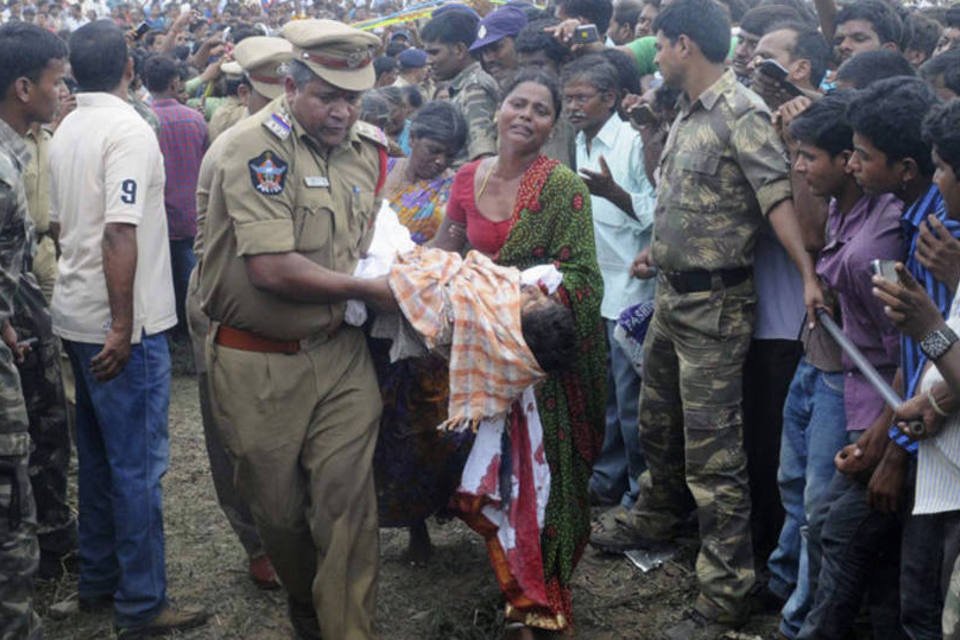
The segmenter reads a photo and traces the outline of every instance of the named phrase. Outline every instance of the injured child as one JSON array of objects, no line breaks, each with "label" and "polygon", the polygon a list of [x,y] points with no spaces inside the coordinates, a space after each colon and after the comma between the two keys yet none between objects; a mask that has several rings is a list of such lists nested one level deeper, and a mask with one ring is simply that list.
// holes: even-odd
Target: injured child
[{"label": "injured child", "polygon": [[462,256],[441,250],[417,247],[397,256],[387,276],[356,280],[359,298],[378,301],[379,312],[370,331],[374,337],[392,339],[391,360],[424,355],[429,351],[443,355],[450,363],[450,413],[446,426],[459,427],[465,421],[475,426],[478,420],[503,414],[525,389],[550,373],[567,369],[576,358],[574,321],[569,309],[549,294],[549,281],[555,290],[561,275],[549,264],[525,271],[497,265],[478,251]]}]

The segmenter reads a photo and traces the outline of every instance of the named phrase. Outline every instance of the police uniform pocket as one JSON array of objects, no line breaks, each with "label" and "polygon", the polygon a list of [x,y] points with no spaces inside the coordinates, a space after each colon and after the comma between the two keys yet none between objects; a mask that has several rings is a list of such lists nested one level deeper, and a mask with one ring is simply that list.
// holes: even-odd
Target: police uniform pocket
[{"label": "police uniform pocket", "polygon": [[367,238],[368,233],[375,222],[377,207],[376,209],[377,200],[374,193],[357,189],[353,195],[351,207],[350,229],[355,242],[351,244],[351,257],[355,259],[365,252],[367,248],[365,240],[373,238]]},{"label": "police uniform pocket", "polygon": [[328,208],[318,206],[314,207],[298,206],[294,213],[294,228],[295,246],[298,251],[306,254],[319,252],[322,256],[325,249],[329,248],[333,231],[333,212]]}]

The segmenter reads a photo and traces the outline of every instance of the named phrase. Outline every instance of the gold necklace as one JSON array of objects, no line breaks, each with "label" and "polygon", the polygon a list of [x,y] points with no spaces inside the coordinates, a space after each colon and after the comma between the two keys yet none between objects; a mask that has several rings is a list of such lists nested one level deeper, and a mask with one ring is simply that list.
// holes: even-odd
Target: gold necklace
[{"label": "gold necklace", "polygon": [[484,176],[481,182],[480,188],[478,190],[476,196],[477,202],[481,198],[488,184],[490,178],[496,169],[498,161],[494,160],[490,169]]}]

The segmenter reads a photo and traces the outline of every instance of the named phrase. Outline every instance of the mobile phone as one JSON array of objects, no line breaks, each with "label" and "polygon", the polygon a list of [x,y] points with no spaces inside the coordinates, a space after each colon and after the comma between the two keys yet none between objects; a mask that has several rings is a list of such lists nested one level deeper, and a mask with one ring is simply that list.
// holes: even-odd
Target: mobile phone
[{"label": "mobile phone", "polygon": [[768,77],[776,81],[789,93],[794,96],[802,95],[801,90],[787,80],[789,71],[778,62],[772,59],[765,59],[757,67],[759,71]]},{"label": "mobile phone", "polygon": [[896,262],[898,262],[894,260],[874,259],[871,263],[872,270],[874,274],[893,284],[899,284],[899,276],[895,268]]},{"label": "mobile phone", "polygon": [[146,21],[142,21],[136,28],[134,32],[133,37],[134,41],[139,41],[150,29],[149,25]]},{"label": "mobile phone", "polygon": [[573,34],[572,44],[587,44],[599,41],[599,33],[595,24],[587,24],[576,27]]},{"label": "mobile phone", "polygon": [[630,119],[639,126],[647,126],[655,124],[659,119],[649,104],[644,103],[636,106],[628,112]]}]

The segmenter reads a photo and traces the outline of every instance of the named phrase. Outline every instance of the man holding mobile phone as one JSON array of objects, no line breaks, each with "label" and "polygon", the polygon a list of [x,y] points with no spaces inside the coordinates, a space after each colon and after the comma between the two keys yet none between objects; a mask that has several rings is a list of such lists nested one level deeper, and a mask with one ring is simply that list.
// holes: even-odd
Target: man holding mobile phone
[{"label": "man holding mobile phone", "polygon": [[751,88],[761,96],[772,109],[779,107],[785,100],[798,95],[816,95],[818,87],[826,72],[830,53],[829,46],[823,37],[816,29],[797,22],[788,22],[776,25],[759,40],[752,59],[747,66],[752,75]]}]

